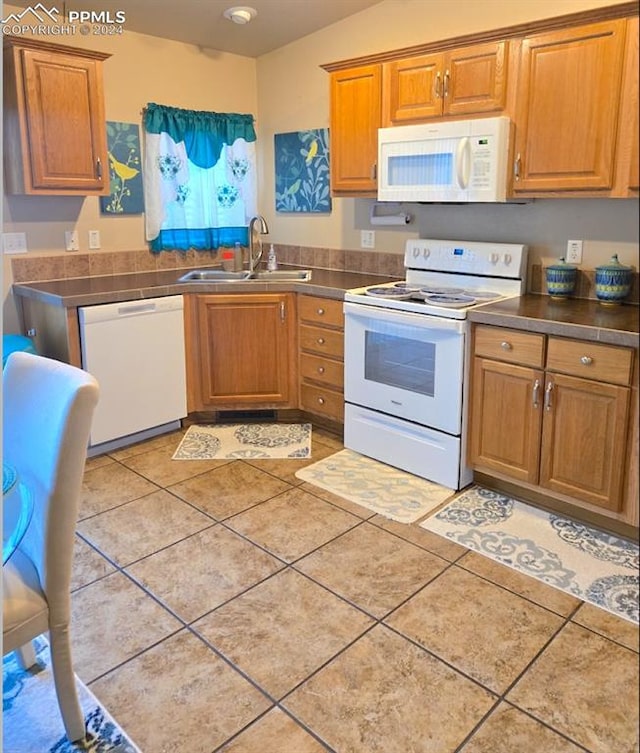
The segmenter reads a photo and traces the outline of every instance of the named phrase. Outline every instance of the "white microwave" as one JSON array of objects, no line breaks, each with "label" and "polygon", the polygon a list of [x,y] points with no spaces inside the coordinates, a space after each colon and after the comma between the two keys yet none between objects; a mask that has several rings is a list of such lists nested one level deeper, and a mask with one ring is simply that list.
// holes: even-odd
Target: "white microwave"
[{"label": "white microwave", "polygon": [[399,202],[506,202],[510,130],[509,117],[495,117],[469,120],[445,121],[378,129],[378,200]]}]

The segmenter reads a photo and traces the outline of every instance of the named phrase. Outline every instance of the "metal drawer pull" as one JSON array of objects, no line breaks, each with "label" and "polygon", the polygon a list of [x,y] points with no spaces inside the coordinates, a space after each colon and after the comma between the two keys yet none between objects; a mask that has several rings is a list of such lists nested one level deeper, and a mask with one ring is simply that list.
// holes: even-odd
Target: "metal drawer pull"
[{"label": "metal drawer pull", "polygon": [[321,366],[320,365],[317,369],[318,373],[323,374],[325,371],[325,367]]},{"label": "metal drawer pull", "polygon": [[325,311],[323,308],[318,308],[317,310],[317,314],[320,315],[324,315]]},{"label": "metal drawer pull", "polygon": [[441,96],[441,76],[440,72],[438,72],[435,79],[434,84],[434,92],[435,98],[440,98]]},{"label": "metal drawer pull", "polygon": [[533,395],[532,393],[533,400],[533,404],[534,408],[538,408],[539,404],[539,400],[540,380],[536,379],[533,386]]},{"label": "metal drawer pull", "polygon": [[321,337],[320,337],[318,338],[317,339],[317,343],[321,345],[325,343],[325,339]]},{"label": "metal drawer pull", "polygon": [[583,365],[587,366],[592,364],[593,360],[591,357],[587,356],[581,356],[580,361]]},{"label": "metal drawer pull", "polygon": [[317,402],[321,405],[323,405],[325,403],[325,399],[321,397],[320,396],[317,400]]},{"label": "metal drawer pull", "polygon": [[517,182],[520,178],[521,174],[521,157],[520,153],[518,153],[515,160],[514,165],[514,178]]},{"label": "metal drawer pull", "polygon": [[500,347],[504,350],[508,351],[512,350],[512,344],[507,341],[503,341],[502,343],[501,341]]},{"label": "metal drawer pull", "polygon": [[547,411],[551,410],[552,406],[551,394],[553,389],[553,382],[548,382],[545,390],[544,407]]}]

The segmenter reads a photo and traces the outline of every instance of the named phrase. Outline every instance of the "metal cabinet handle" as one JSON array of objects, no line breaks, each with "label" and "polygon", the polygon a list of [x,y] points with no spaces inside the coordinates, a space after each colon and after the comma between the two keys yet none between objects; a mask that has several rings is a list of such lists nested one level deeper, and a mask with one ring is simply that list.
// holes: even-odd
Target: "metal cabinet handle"
[{"label": "metal cabinet handle", "polygon": [[321,316],[324,315],[325,311],[323,308],[318,308],[317,310],[317,314]]},{"label": "metal cabinet handle", "polygon": [[317,338],[317,343],[321,345],[323,345],[325,343],[325,339],[321,337]]},{"label": "metal cabinet handle", "polygon": [[320,365],[317,369],[317,371],[319,374],[323,374],[325,371],[325,367],[321,366]]},{"label": "metal cabinet handle", "polygon": [[547,384],[545,391],[544,404],[545,410],[550,411],[552,407],[552,392],[554,384],[550,380]]},{"label": "metal cabinet handle", "polygon": [[281,322],[284,322],[286,317],[286,309],[285,302],[281,300],[280,305],[280,316]]},{"label": "metal cabinet handle", "polygon": [[377,177],[377,163],[373,163],[371,169],[371,179],[376,181]]},{"label": "metal cabinet handle", "polygon": [[508,351],[512,350],[512,346],[513,347],[511,343],[507,341],[502,341],[504,342],[501,342],[500,346],[503,350]]},{"label": "metal cabinet handle", "polygon": [[101,159],[98,157],[96,161],[96,169],[97,177],[98,179],[102,179],[102,166]]},{"label": "metal cabinet handle", "polygon": [[325,403],[325,399],[321,397],[318,397],[317,402],[321,405],[323,405]]},{"label": "metal cabinet handle", "polygon": [[444,77],[443,95],[445,98],[448,97],[449,93],[449,88],[450,74],[449,70],[446,70]]},{"label": "metal cabinet handle", "polygon": [[441,97],[441,76],[440,72],[438,72],[435,79],[434,84],[434,95],[436,99]]},{"label": "metal cabinet handle", "polygon": [[585,355],[580,358],[580,362],[584,365],[587,366],[592,364],[593,360],[591,357]]},{"label": "metal cabinet handle", "polygon": [[538,409],[539,405],[539,399],[540,383],[539,379],[536,379],[533,386],[532,396],[533,400],[533,407]]},{"label": "metal cabinet handle", "polygon": [[522,154],[518,153],[515,159],[514,166],[514,177],[516,181],[520,179],[521,175],[521,155]]}]

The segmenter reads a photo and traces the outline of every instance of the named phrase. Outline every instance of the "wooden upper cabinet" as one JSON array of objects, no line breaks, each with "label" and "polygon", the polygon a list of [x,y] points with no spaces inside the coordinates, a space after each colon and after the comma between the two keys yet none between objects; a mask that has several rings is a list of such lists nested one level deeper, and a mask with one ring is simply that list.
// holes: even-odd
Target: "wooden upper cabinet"
[{"label": "wooden upper cabinet", "polygon": [[52,195],[100,195],[109,193],[109,172],[108,168],[102,73],[102,62],[109,55],[25,39],[5,38],[4,61],[4,153],[7,192],[12,193]]},{"label": "wooden upper cabinet", "polygon": [[509,42],[504,41],[465,47],[444,52],[392,61],[384,64],[383,73],[383,109],[385,126],[391,126],[418,122],[443,116],[471,115],[503,111],[506,101]]},{"label": "wooden upper cabinet", "polygon": [[626,19],[619,19],[526,37],[522,44],[516,125],[514,192],[531,194],[540,191],[606,191],[612,189],[625,41]]},{"label": "wooden upper cabinet", "polygon": [[330,96],[331,104],[330,130],[331,168],[331,186],[334,193],[346,192],[353,195],[375,195],[377,184],[377,131],[381,124],[381,66],[376,64],[337,71],[331,74]]},{"label": "wooden upper cabinet", "polygon": [[614,196],[637,196],[640,189],[639,166],[639,130],[640,126],[639,109],[639,21],[636,17],[628,20],[625,61],[620,109],[619,132],[616,160],[616,176],[614,192]]}]

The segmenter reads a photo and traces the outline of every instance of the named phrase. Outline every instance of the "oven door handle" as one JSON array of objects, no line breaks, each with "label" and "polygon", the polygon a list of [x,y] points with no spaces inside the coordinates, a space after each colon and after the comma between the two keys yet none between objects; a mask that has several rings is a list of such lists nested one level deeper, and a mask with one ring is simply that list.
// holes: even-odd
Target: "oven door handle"
[{"label": "oven door handle", "polygon": [[351,316],[377,322],[384,322],[397,325],[402,324],[412,327],[417,327],[434,331],[441,331],[461,333],[465,332],[466,320],[458,319],[451,319],[425,314],[406,312],[395,309],[387,309],[377,306],[344,302],[345,325]]}]

